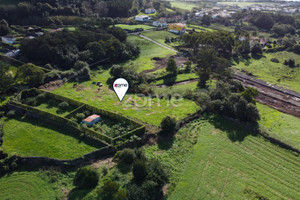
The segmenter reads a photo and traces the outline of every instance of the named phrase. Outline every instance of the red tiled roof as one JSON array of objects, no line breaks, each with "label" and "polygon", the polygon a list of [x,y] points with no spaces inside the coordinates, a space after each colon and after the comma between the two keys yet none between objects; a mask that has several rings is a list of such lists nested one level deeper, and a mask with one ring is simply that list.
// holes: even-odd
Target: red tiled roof
[{"label": "red tiled roof", "polygon": [[100,117],[99,115],[94,115],[96,114],[92,115],[83,120],[85,122],[91,122],[96,119]]}]

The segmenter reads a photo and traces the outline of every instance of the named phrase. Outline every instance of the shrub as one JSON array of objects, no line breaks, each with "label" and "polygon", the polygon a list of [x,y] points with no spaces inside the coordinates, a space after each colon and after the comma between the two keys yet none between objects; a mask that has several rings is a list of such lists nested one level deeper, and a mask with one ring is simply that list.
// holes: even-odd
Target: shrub
[{"label": "shrub", "polygon": [[58,106],[60,109],[65,110],[69,107],[69,104],[66,102],[61,102]]},{"label": "shrub", "polygon": [[144,160],[137,160],[133,163],[133,167],[132,170],[133,176],[136,182],[139,183],[143,182],[147,175],[147,170],[146,161]]},{"label": "shrub", "polygon": [[163,134],[164,133],[173,133],[175,129],[176,125],[176,119],[169,116],[165,117],[161,122],[161,126]]},{"label": "shrub", "polygon": [[15,114],[15,110],[10,110],[9,112],[8,110],[7,117],[12,118],[14,117],[16,113]]},{"label": "shrub", "polygon": [[85,114],[83,113],[77,113],[75,117],[76,117],[77,121],[81,121],[85,118]]},{"label": "shrub", "polygon": [[99,176],[96,170],[91,167],[87,166],[89,167],[85,167],[78,169],[78,170],[76,174],[73,182],[75,186],[79,187],[80,188],[93,188],[97,185],[99,180]]},{"label": "shrub", "polygon": [[125,149],[121,151],[118,156],[119,162],[120,163],[124,164],[128,164],[130,165],[134,162],[136,155],[135,157],[135,153],[134,150],[130,149]]},{"label": "shrub", "polygon": [[275,63],[279,63],[279,60],[276,58],[272,58],[269,60]]},{"label": "shrub", "polygon": [[35,107],[37,104],[37,100],[34,96],[33,98],[28,98],[25,100],[25,104],[27,104],[27,105]]},{"label": "shrub", "polygon": [[98,198],[98,199],[105,200],[125,200],[127,199],[127,195],[126,190],[122,189],[120,191],[120,187],[118,183],[114,181],[110,180],[106,180],[108,181],[104,182],[104,185],[96,191]]},{"label": "shrub", "polygon": [[57,101],[54,99],[49,99],[48,102],[49,105],[53,106],[57,105]]}]

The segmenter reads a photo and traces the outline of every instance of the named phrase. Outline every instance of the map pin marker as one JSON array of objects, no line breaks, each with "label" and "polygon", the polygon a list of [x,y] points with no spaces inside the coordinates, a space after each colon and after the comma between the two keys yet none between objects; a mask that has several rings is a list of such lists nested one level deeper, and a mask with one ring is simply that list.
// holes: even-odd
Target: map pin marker
[{"label": "map pin marker", "polygon": [[116,94],[119,99],[120,103],[122,101],[126,94],[129,88],[129,84],[128,84],[127,80],[126,80],[123,78],[119,78],[115,80],[113,84],[113,88]]}]

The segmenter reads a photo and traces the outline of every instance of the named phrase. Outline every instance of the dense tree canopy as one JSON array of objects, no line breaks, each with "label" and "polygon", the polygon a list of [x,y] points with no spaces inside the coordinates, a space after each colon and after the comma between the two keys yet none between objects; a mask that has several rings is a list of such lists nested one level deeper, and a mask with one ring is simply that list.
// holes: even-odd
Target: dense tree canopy
[{"label": "dense tree canopy", "polygon": [[42,69],[37,66],[33,64],[24,64],[18,68],[15,78],[18,83],[27,84],[30,86],[35,86],[43,83],[45,77],[45,73]]},{"label": "dense tree canopy", "polygon": [[[71,69],[77,60],[81,60],[90,63],[98,62],[107,58],[114,62],[126,61],[127,60],[136,57],[139,53],[139,49],[124,41],[122,42],[111,34],[107,33],[102,29],[102,33],[98,33],[84,30],[72,32],[66,30],[54,33],[48,33],[41,37],[30,40],[24,40],[20,46],[21,54],[25,57],[27,62],[32,62],[41,65],[49,63],[53,66],[57,66],[62,69]],[[122,36],[122,40],[127,39],[122,35],[127,34],[122,30],[118,29],[118,33]]]}]

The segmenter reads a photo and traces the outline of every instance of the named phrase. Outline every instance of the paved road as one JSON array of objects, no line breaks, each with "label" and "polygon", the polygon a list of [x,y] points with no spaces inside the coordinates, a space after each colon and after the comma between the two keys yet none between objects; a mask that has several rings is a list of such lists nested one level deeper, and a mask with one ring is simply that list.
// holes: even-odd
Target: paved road
[{"label": "paved road", "polygon": [[167,49],[176,53],[178,53],[178,51],[171,48],[160,43],[145,36],[141,34],[138,34],[138,36],[145,39],[158,45],[162,47]]}]

